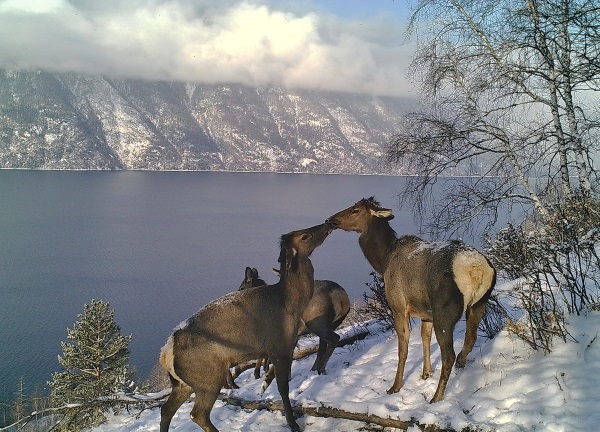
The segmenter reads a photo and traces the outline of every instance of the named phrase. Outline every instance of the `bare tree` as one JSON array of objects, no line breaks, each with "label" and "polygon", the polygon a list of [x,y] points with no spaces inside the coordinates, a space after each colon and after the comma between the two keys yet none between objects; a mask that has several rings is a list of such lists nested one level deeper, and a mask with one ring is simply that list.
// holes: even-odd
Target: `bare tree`
[{"label": "bare tree", "polygon": [[11,404],[11,415],[14,421],[19,421],[28,414],[27,397],[25,389],[24,380],[23,376],[21,376],[17,386],[17,390],[14,394],[14,398]]},{"label": "bare tree", "polygon": [[[432,208],[431,228],[435,230],[453,230],[483,215],[494,222],[501,204],[523,204],[543,219],[550,216],[550,206],[559,199],[568,199],[574,196],[594,197],[597,192],[598,180],[593,158],[599,147],[598,97],[600,88],[600,4],[595,0],[418,0],[410,24],[419,46],[410,70],[420,84],[429,111],[411,113],[405,117],[401,132],[391,138],[387,157],[392,163],[405,164],[407,169],[420,175],[413,178],[400,198],[413,204],[418,212]],[[474,175],[468,178],[456,178],[446,186],[444,201],[431,201],[432,191],[441,185],[435,182],[439,176],[458,173]]]},{"label": "bare tree", "polygon": [[[510,329],[534,348],[550,352],[555,336],[565,340],[569,337],[565,316],[598,307],[600,299],[600,231],[598,227],[600,208],[598,175],[594,167],[600,153],[600,3],[596,0],[417,0],[409,27],[418,38],[418,49],[410,70],[421,86],[426,110],[406,115],[402,130],[390,140],[387,159],[419,175],[411,178],[401,196],[401,204],[410,203],[432,233],[454,233],[482,220],[494,225],[500,212],[510,210],[517,205],[524,210],[524,222],[518,227],[507,226],[489,243],[488,252],[499,270],[523,282],[511,293],[522,313],[518,323],[507,317]],[[437,182],[439,176],[453,176],[443,182]]]}]

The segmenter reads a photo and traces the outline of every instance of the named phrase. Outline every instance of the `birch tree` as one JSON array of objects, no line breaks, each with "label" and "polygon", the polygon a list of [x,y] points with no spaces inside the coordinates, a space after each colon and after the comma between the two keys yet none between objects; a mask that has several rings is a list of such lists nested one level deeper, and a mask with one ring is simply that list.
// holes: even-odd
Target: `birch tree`
[{"label": "birch tree", "polygon": [[[430,230],[437,233],[463,231],[471,222],[484,220],[493,225],[500,211],[510,211],[516,204],[525,212],[522,224],[505,226],[488,245],[488,252],[497,269],[522,282],[510,294],[522,311],[520,320],[507,319],[507,327],[533,348],[550,352],[556,337],[567,340],[566,316],[600,307],[600,210],[598,177],[594,164],[599,162],[600,96],[600,1],[592,0],[417,0],[409,26],[418,40],[418,49],[411,66],[411,73],[420,84],[425,110],[406,115],[401,131],[390,140],[388,156],[390,162],[405,165],[408,170],[419,175],[410,179],[401,196],[403,203],[411,202],[418,214],[428,216]],[[467,173],[438,183],[439,176]]]},{"label": "birch tree", "polygon": [[597,199],[598,180],[594,165],[594,156],[598,157],[600,66],[600,4],[596,0],[421,0],[416,3],[409,27],[417,40],[418,50],[411,66],[411,74],[420,85],[426,110],[407,115],[398,134],[392,137],[388,150],[388,160],[421,175],[412,179],[402,198],[411,202],[418,211],[423,211],[431,201],[427,201],[438,177],[455,173],[475,175],[468,179],[454,179],[445,192],[446,199],[433,203],[433,229],[451,230],[483,215],[494,221],[499,205],[524,205],[543,219],[548,218],[554,203],[576,197]]}]

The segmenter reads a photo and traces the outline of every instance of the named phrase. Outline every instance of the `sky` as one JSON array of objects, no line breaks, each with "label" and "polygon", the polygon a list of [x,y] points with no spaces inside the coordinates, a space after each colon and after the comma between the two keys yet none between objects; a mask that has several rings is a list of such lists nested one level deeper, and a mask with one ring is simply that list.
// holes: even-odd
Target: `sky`
[{"label": "sky", "polygon": [[406,21],[410,12],[406,0],[126,0],[0,0],[0,69],[40,69],[52,72],[69,72],[104,75],[119,78],[209,83],[230,82],[262,87],[275,86],[364,93],[382,96],[414,96],[414,87],[406,76],[412,49],[405,36]]}]

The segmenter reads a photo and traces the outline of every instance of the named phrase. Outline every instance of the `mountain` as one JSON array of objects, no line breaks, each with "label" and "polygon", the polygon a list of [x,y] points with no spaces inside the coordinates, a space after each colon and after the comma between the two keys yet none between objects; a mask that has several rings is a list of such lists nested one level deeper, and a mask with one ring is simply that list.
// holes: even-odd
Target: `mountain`
[{"label": "mountain", "polygon": [[391,172],[383,160],[386,142],[397,129],[401,115],[412,105],[410,100],[362,95],[275,88],[252,88],[240,85],[201,84],[110,79],[106,77],[48,73],[41,71],[13,71],[0,69],[0,168],[131,170],[212,170],[371,174]]}]

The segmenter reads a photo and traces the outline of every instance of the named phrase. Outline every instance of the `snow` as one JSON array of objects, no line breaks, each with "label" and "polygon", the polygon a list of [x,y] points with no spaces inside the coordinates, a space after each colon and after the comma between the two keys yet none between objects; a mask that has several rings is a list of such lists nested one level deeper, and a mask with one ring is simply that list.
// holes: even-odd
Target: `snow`
[{"label": "snow", "polygon": [[[318,375],[310,370],[315,358],[311,356],[294,362],[290,390],[291,400],[306,406],[317,406],[321,404],[346,410],[405,420],[413,419],[422,424],[433,424],[458,430],[469,427],[473,430],[510,432],[539,430],[560,432],[597,430],[600,419],[600,411],[597,407],[600,384],[600,311],[591,311],[585,315],[569,317],[569,329],[575,341],[557,342],[552,353],[548,355],[531,350],[528,346],[504,330],[493,339],[480,337],[463,370],[453,370],[443,402],[428,404],[435,391],[441,368],[440,351],[434,339],[432,346],[433,378],[421,380],[422,353],[417,321],[411,334],[403,387],[399,393],[389,395],[385,393],[393,382],[397,359],[397,340],[395,334],[375,321],[366,323],[371,335],[353,345],[337,348],[327,366],[327,375]],[[219,430],[270,431],[290,431],[282,414],[263,411],[252,411],[230,406],[217,400],[210,416]],[[115,416],[108,424],[95,428],[94,432],[120,431],[125,432],[159,431],[160,411],[155,409],[142,412],[138,419],[134,414]],[[263,395],[259,394],[262,381],[253,379],[253,370],[248,370],[235,380],[241,389],[222,391],[246,399],[281,400],[274,382]],[[348,420],[303,416],[297,421],[305,432],[327,431],[336,432],[357,430],[365,424]],[[185,403],[173,419],[170,430],[181,432],[197,432],[201,430],[189,417],[192,403]],[[464,334],[464,321],[460,321],[455,331],[455,351],[460,351]],[[313,337],[301,341],[303,346],[317,342]],[[337,332],[353,334],[355,328],[349,327]]]},{"label": "snow", "polygon": [[308,158],[302,158],[300,161],[300,165],[304,168],[312,164],[316,164],[317,162],[316,160]]}]

